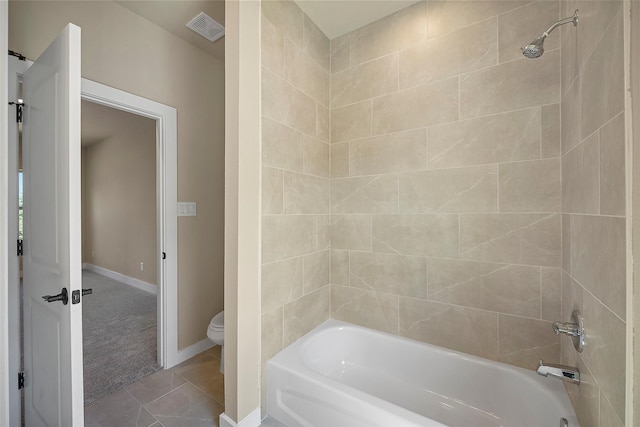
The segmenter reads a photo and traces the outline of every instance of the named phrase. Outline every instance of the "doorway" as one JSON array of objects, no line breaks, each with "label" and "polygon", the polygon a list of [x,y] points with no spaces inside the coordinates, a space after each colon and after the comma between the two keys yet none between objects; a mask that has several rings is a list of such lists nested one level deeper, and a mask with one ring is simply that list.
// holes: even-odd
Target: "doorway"
[{"label": "doorway", "polygon": [[157,254],[156,151],[155,120],[87,101],[82,101],[81,145],[82,149],[82,287],[93,291],[90,297],[84,299],[82,314],[83,320],[84,402],[88,404],[128,385],[160,369],[157,354]]}]

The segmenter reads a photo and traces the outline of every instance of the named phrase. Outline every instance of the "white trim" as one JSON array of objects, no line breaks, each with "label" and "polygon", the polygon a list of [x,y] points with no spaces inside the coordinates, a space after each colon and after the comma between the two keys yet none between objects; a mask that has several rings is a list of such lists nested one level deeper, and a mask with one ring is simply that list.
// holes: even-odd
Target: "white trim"
[{"label": "white trim", "polygon": [[82,266],[83,270],[87,270],[130,286],[152,294],[157,295],[157,286],[153,284],[131,277],[125,275],[90,263],[83,263]]},{"label": "white trim", "polygon": [[[166,369],[177,365],[178,353],[177,267],[178,263],[177,242],[177,113],[175,108],[153,101],[83,78],[82,83],[82,98],[89,101],[156,120],[156,133],[157,139],[156,162],[158,216],[157,257],[162,261],[158,263],[158,359],[159,364]],[[166,259],[162,259],[162,252],[166,252]]]},{"label": "white trim", "polygon": [[214,346],[213,342],[208,339],[204,339],[194,344],[179,351],[176,357],[176,364],[179,364],[185,361],[190,359],[200,353],[209,349]]},{"label": "white trim", "polygon": [[[10,375],[8,354],[9,350],[9,324],[7,315],[8,307],[8,220],[8,186],[7,182],[8,176],[8,133],[7,126],[3,125],[0,129],[0,317],[0,427],[9,427],[9,379]],[[6,53],[8,49],[8,2],[0,0],[0,53],[0,80],[0,123],[8,124],[8,59]]]},{"label": "white trim", "polygon": [[223,412],[220,416],[220,427],[256,427],[260,426],[261,422],[260,413],[260,407],[255,409],[241,421],[237,423],[235,422]]}]

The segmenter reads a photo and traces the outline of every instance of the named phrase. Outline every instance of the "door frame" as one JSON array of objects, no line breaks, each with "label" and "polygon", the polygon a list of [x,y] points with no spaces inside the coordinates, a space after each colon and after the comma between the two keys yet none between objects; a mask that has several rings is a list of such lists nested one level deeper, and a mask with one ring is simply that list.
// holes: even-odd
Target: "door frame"
[{"label": "door frame", "polygon": [[165,368],[169,368],[179,363],[178,354],[177,269],[178,262],[177,255],[177,112],[175,108],[108,86],[83,78],[82,82],[81,99],[87,101],[152,119],[156,121],[156,158],[157,252],[158,266],[157,270],[158,354],[158,363]]}]

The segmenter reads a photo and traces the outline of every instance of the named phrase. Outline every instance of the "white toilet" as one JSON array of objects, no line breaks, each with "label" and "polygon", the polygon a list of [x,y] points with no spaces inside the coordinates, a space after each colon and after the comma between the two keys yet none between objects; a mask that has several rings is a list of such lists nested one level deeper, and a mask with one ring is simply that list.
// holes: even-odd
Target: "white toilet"
[{"label": "white toilet", "polygon": [[221,351],[220,372],[224,374],[224,311],[222,311],[215,315],[211,321],[208,327],[207,334],[208,338],[215,344],[221,346]]}]

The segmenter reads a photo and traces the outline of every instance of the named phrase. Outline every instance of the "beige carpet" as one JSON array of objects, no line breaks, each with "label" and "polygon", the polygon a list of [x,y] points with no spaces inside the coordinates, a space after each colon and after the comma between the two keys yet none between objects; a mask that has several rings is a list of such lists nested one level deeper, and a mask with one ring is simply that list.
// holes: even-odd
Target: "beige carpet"
[{"label": "beige carpet", "polygon": [[156,296],[89,271],[83,270],[83,288],[93,288],[93,294],[85,296],[83,300],[84,387],[85,404],[92,402],[161,369],[157,362],[156,325],[157,321]]}]

